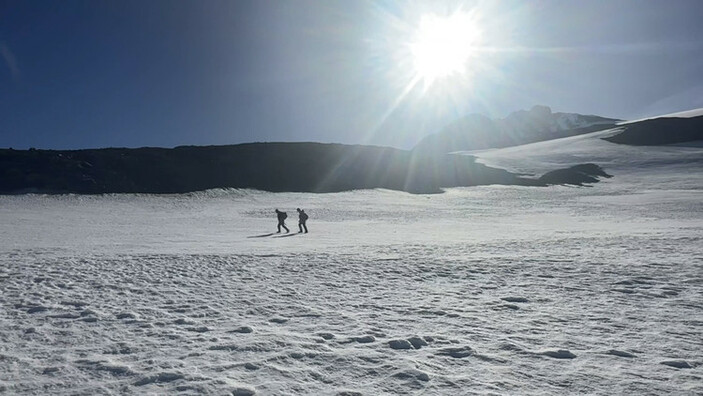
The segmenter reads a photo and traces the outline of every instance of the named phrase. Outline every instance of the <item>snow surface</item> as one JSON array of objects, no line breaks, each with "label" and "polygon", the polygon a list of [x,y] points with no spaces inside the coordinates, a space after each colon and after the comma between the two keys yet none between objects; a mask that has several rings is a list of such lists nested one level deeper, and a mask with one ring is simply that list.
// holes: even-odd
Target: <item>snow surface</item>
[{"label": "snow surface", "polygon": [[[589,161],[599,163],[615,176],[590,188],[494,186],[450,189],[440,195],[417,195],[381,190],[326,194],[270,193],[236,190],[218,190],[182,195],[2,196],[0,205],[0,393],[17,394],[328,394],[452,394],[702,394],[703,382],[703,149],[692,147],[630,147],[601,141],[600,133],[481,153],[482,161],[531,172]],[[290,231],[297,230],[295,207],[308,211],[310,234],[275,234],[275,207],[287,211]]]},{"label": "snow surface", "polygon": [[673,113],[653,117],[649,117],[640,119],[624,121],[617,124],[623,125],[636,122],[658,118],[670,117],[679,118],[690,118],[694,117],[703,116],[703,108],[695,109]]}]

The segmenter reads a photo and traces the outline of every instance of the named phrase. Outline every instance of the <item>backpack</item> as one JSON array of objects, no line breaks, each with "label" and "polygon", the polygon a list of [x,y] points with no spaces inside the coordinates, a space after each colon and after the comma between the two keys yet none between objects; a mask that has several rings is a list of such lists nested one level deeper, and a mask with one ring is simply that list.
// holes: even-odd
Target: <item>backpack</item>
[{"label": "backpack", "polygon": [[287,213],[285,212],[281,212],[282,214],[282,216],[281,216],[284,221],[287,217]]}]

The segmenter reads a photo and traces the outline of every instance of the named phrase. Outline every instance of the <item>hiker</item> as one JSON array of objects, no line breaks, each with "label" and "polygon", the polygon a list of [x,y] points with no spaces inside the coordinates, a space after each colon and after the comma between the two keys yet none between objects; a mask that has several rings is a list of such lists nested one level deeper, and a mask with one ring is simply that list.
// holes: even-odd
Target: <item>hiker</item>
[{"label": "hiker", "polygon": [[303,233],[303,227],[305,231],[305,233],[308,233],[308,228],[307,230],[306,222],[308,218],[308,216],[304,211],[299,208],[295,209],[298,211],[299,215],[299,233]]},{"label": "hiker", "polygon": [[287,228],[285,224],[285,220],[287,217],[287,213],[285,212],[279,211],[278,209],[274,209],[277,215],[278,221],[278,229],[277,233],[281,233],[281,227],[283,227],[286,231],[286,233],[289,233],[289,229]]}]

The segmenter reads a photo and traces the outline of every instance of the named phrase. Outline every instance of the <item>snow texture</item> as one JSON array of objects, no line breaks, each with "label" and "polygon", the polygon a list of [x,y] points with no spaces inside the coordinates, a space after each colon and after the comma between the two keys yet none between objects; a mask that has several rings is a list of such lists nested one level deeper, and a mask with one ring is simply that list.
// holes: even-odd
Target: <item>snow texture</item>
[{"label": "snow texture", "polygon": [[[221,394],[246,395],[315,394],[338,395],[418,394],[703,394],[703,149],[687,147],[631,147],[604,142],[597,134],[484,153],[482,160],[534,172],[570,162],[597,162],[616,176],[591,188],[492,186],[450,189],[442,195],[417,195],[381,190],[329,194],[271,193],[236,190],[216,190],[183,195],[3,196],[0,200],[0,389],[8,394]],[[310,234],[275,234],[275,207],[293,213],[297,206],[308,211]]]}]

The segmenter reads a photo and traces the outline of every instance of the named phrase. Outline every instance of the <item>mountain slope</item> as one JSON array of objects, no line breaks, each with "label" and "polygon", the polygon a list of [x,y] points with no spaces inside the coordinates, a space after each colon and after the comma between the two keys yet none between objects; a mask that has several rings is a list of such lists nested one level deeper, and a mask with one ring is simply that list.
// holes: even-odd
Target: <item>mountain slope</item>
[{"label": "mountain slope", "polygon": [[416,145],[414,150],[418,152],[437,154],[451,152],[506,147],[588,133],[613,127],[618,120],[590,115],[583,115],[571,113],[553,113],[549,107],[543,106],[534,106],[531,110],[514,112],[504,119],[493,120],[481,115],[473,114],[455,121],[436,134],[427,136]]},{"label": "mountain slope", "polygon": [[[674,119],[660,118],[623,125],[614,128],[582,135],[550,140],[512,147],[470,152],[479,162],[521,174],[542,174],[556,168],[562,168],[572,164],[593,163],[601,166],[618,178],[621,183],[652,183],[662,188],[681,186],[698,190],[703,186],[703,146],[696,144],[666,145],[667,144],[649,145],[640,144],[649,134],[638,135],[638,124],[643,125],[656,136],[677,137],[675,126],[686,119]],[[612,139],[619,139],[623,143],[615,144]],[[658,125],[657,131],[650,129],[653,125]],[[628,135],[627,128],[633,128]],[[649,121],[658,121],[653,124]],[[697,121],[692,118],[691,122]]]},{"label": "mountain slope", "polygon": [[[277,192],[329,192],[381,188],[418,193],[435,193],[446,187],[498,184],[511,185],[547,185],[542,181],[523,178],[509,172],[476,163],[474,157],[459,155],[444,155],[432,156],[386,147],[312,143],[251,143],[231,146],[185,146],[172,149],[158,148],[143,148],[135,149],[117,148],[67,151],[45,150],[0,150],[0,193],[36,192],[47,193],[180,193],[219,188],[246,188]],[[559,180],[549,179],[549,184],[558,183],[580,184],[593,181],[581,172],[568,171]]]},{"label": "mountain slope", "polygon": [[683,143],[703,140],[703,116],[688,118],[672,118],[668,117],[651,119],[636,122],[623,125],[623,132],[603,139],[614,143],[634,145],[661,145]]}]

